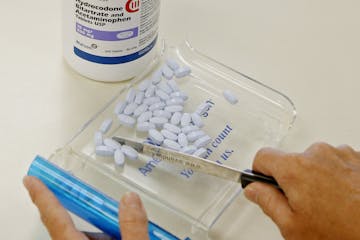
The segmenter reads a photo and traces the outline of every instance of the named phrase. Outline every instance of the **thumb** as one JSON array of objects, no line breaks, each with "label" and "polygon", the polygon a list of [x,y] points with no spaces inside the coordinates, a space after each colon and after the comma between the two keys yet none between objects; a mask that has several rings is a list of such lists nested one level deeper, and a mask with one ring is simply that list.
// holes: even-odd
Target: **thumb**
[{"label": "thumb", "polygon": [[149,240],[148,231],[148,221],[146,213],[140,198],[136,193],[127,193],[122,197],[119,209],[119,219],[121,231],[122,239],[125,240]]},{"label": "thumb", "polygon": [[255,182],[250,184],[245,188],[244,193],[245,197],[249,200],[259,205],[265,214],[267,215],[281,228],[289,223],[292,217],[292,211],[290,207],[287,199],[284,194],[277,189],[270,185],[258,182]]}]

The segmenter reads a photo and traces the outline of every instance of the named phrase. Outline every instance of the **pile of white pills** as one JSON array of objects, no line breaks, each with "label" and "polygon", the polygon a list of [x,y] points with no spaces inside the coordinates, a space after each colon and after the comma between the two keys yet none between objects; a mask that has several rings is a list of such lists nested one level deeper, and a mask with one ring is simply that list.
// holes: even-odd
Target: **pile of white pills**
[{"label": "pile of white pills", "polygon": [[[187,66],[180,66],[174,59],[168,59],[161,69],[155,72],[150,79],[143,80],[136,88],[129,89],[124,100],[117,103],[114,112],[118,120],[122,126],[130,128],[135,128],[137,132],[146,134],[151,143],[173,150],[203,158],[207,152],[206,147],[211,141],[211,137],[201,130],[204,126],[201,115],[209,109],[208,103],[200,104],[193,113],[184,112],[184,107],[189,97],[185,92],[181,91],[174,78],[182,78],[191,74],[191,69]],[[110,130],[112,123],[112,119],[105,119],[95,134],[94,139],[96,156],[114,157],[116,165],[123,166],[125,162],[125,159],[134,160],[138,159],[138,153],[132,148],[126,145],[122,145],[111,139],[102,137]],[[237,102],[233,95],[224,92],[225,99],[234,104]]]}]

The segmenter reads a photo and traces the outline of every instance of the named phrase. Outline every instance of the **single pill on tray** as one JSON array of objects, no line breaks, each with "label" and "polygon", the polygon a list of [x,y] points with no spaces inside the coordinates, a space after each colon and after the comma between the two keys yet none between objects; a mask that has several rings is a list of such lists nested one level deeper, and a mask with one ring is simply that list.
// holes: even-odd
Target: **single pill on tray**
[{"label": "single pill on tray", "polygon": [[143,92],[146,91],[151,84],[151,81],[149,80],[145,80],[141,82],[138,86],[138,90]]},{"label": "single pill on tray", "polygon": [[200,148],[196,150],[193,154],[193,155],[197,157],[204,158],[206,156],[207,152],[208,151],[204,148]]},{"label": "single pill on tray", "polygon": [[161,82],[162,78],[162,70],[158,70],[155,72],[154,73],[152,77],[152,83],[156,85]]},{"label": "single pill on tray", "polygon": [[148,98],[154,96],[156,88],[156,86],[154,85],[150,85],[152,86],[149,86],[145,92],[145,97]]},{"label": "single pill on tray", "polygon": [[163,102],[157,102],[159,103],[155,103],[149,106],[149,110],[152,111],[164,109],[163,108],[167,105]]},{"label": "single pill on tray", "polygon": [[199,139],[195,141],[194,145],[199,148],[204,147],[210,143],[211,142],[211,138],[208,136],[206,135],[204,136]]},{"label": "single pill on tray", "polygon": [[160,89],[166,93],[168,94],[172,94],[173,90],[171,88],[168,84],[167,82],[162,82],[158,85],[159,89]]},{"label": "single pill on tray", "polygon": [[188,140],[186,134],[182,133],[181,132],[178,136],[178,143],[183,147],[189,146],[188,145]]},{"label": "single pill on tray", "polygon": [[123,112],[127,105],[127,103],[123,101],[119,101],[121,102],[118,102],[116,106],[115,105],[114,113],[117,115],[123,113]]},{"label": "single pill on tray", "polygon": [[191,132],[199,130],[199,128],[197,126],[193,125],[188,125],[190,126],[186,126],[182,128],[182,132],[185,134],[189,134]]},{"label": "single pill on tray", "polygon": [[159,88],[156,92],[156,96],[161,97],[159,98],[165,101],[171,98],[170,97],[170,96],[162,90],[160,89]]},{"label": "single pill on tray", "polygon": [[191,68],[187,66],[182,67],[178,68],[175,72],[175,76],[178,78],[182,78],[188,75],[190,75],[191,71]]},{"label": "single pill on tray", "polygon": [[137,104],[133,102],[133,103],[128,104],[126,108],[124,110],[123,114],[130,115],[132,115],[133,114],[135,110],[138,106]]},{"label": "single pill on tray", "polygon": [[155,103],[157,103],[161,101],[162,100],[158,97],[148,97],[150,98],[145,98],[143,102],[144,104],[151,105]]},{"label": "single pill on tray", "polygon": [[143,101],[145,97],[145,93],[141,91],[139,91],[136,95],[134,102],[139,105],[142,104]]},{"label": "single pill on tray", "polygon": [[194,131],[189,133],[187,136],[188,141],[192,142],[197,140],[202,137],[206,135],[205,132],[204,132],[200,130],[196,131]]},{"label": "single pill on tray", "polygon": [[151,129],[155,129],[155,124],[148,122],[139,122],[137,125],[137,131],[142,132],[147,132]]},{"label": "single pill on tray", "polygon": [[175,141],[177,141],[178,137],[176,134],[166,129],[162,129],[161,132],[161,133],[164,137],[165,139],[169,139]]},{"label": "single pill on tray", "polygon": [[136,90],[134,88],[130,88],[127,94],[126,98],[126,102],[131,103],[135,100],[136,94]]},{"label": "single pill on tray", "polygon": [[165,139],[163,143],[163,146],[172,150],[178,151],[182,148],[181,147],[178,143],[174,141],[169,139]]},{"label": "single pill on tray", "polygon": [[209,104],[205,102],[205,103],[200,104],[197,108],[195,112],[200,115],[204,114],[207,110],[208,112],[209,106]]},{"label": "single pill on tray", "polygon": [[125,162],[125,156],[121,149],[117,149],[114,154],[114,158],[115,164],[118,166],[122,166],[120,167],[124,166]]},{"label": "single pill on tray", "polygon": [[112,157],[114,154],[114,149],[110,147],[103,145],[99,145],[101,146],[96,146],[95,151],[96,155],[106,157]]},{"label": "single pill on tray", "polygon": [[174,72],[168,65],[164,65],[162,68],[162,74],[165,78],[169,80],[173,78],[174,74]]},{"label": "single pill on tray", "polygon": [[190,125],[191,119],[191,115],[189,113],[185,113],[182,115],[181,122],[181,126],[184,127]]},{"label": "single pill on tray", "polygon": [[170,112],[163,110],[156,110],[153,112],[153,116],[156,117],[163,117],[169,119],[170,119],[172,115],[171,112]]},{"label": "single pill on tray", "polygon": [[192,155],[197,149],[194,145],[189,145],[184,147],[181,149],[181,153],[182,152],[186,154]]},{"label": "single pill on tray", "polygon": [[163,117],[154,117],[150,119],[150,122],[156,124],[154,125],[158,128],[161,128],[164,124],[168,122],[168,119]]},{"label": "single pill on tray", "polygon": [[170,124],[177,125],[180,123],[182,115],[183,114],[179,112],[175,112],[171,118],[170,122],[172,123]]},{"label": "single pill on tray", "polygon": [[113,120],[111,119],[107,119],[103,121],[99,129],[99,131],[100,131],[104,134],[108,132],[112,125]]},{"label": "single pill on tray", "polygon": [[170,58],[166,60],[166,64],[174,71],[178,69],[180,67],[178,63],[177,64],[176,60]]},{"label": "single pill on tray", "polygon": [[149,120],[153,115],[154,114],[150,111],[147,111],[143,113],[137,118],[137,122],[145,122]]},{"label": "single pill on tray", "polygon": [[124,144],[121,148],[121,151],[124,153],[125,157],[126,157],[131,160],[135,160],[138,159],[138,152],[133,148],[129,146],[125,145]]},{"label": "single pill on tray", "polygon": [[229,90],[225,90],[224,92],[223,90],[223,95],[228,102],[232,104],[234,104],[238,103],[238,99],[235,94],[231,91]]},{"label": "single pill on tray", "polygon": [[157,130],[155,129],[150,129],[149,132],[149,138],[156,144],[161,145],[163,143],[164,139],[163,135]]},{"label": "single pill on tray", "polygon": [[148,106],[145,104],[143,104],[139,106],[134,110],[134,116],[137,117],[138,117],[148,109]]},{"label": "single pill on tray", "polygon": [[166,101],[166,105],[168,106],[177,105],[184,105],[184,101],[183,99],[179,97],[174,97],[176,98],[172,98]]},{"label": "single pill on tray", "polygon": [[127,127],[133,127],[136,121],[133,117],[123,114],[119,114],[121,115],[118,115],[119,122],[123,125]]},{"label": "single pill on tray", "polygon": [[195,125],[200,128],[201,128],[205,125],[204,124],[199,114],[195,113],[191,114],[191,117],[192,121],[194,124]]},{"label": "single pill on tray", "polygon": [[179,91],[179,88],[175,80],[173,79],[168,81],[168,85],[172,88],[173,91]]},{"label": "single pill on tray", "polygon": [[105,140],[104,138],[104,145],[112,148],[115,150],[119,148],[121,148],[121,144],[114,140],[110,138],[106,138]]},{"label": "single pill on tray", "polygon": [[102,132],[98,131],[94,134],[94,140],[95,146],[98,146],[103,145],[103,137]]},{"label": "single pill on tray", "polygon": [[165,123],[163,127],[165,128],[163,129],[166,129],[176,134],[177,134],[181,133],[181,129],[175,125],[169,123]]}]

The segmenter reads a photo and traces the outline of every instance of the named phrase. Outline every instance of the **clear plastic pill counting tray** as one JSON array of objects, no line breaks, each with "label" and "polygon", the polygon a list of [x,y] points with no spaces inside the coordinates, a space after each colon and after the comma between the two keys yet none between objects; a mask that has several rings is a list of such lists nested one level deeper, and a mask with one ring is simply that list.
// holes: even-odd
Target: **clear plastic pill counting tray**
[{"label": "clear plastic pill counting tray", "polygon": [[[192,48],[187,41],[177,46],[162,48],[161,53],[146,72],[121,89],[118,95],[114,97],[91,119],[86,123],[68,144],[49,157],[49,161],[80,179],[92,187],[117,200],[126,192],[135,191],[141,195],[151,221],[180,239],[211,239],[209,233],[214,224],[242,190],[240,184],[231,182],[163,162],[158,159],[153,159],[140,156],[137,160],[126,160],[123,166],[116,165],[113,157],[99,156],[95,152],[94,134],[102,129],[105,138],[120,136],[141,141],[146,140],[148,135],[136,130],[136,125],[130,127],[120,123],[114,111],[124,110],[124,106],[119,106],[119,102],[124,100],[128,97],[141,99],[145,96],[129,96],[129,89],[146,88],[144,80],[150,79],[166,62],[170,68],[178,63],[185,71],[191,70],[190,75],[174,77],[177,85],[188,96],[182,112],[193,113],[203,104],[207,106],[201,110],[202,131],[212,139],[201,154],[209,160],[238,169],[250,168],[255,154],[262,146],[276,146],[288,132],[294,122],[296,114],[294,106],[288,97],[283,94],[223,65]],[[174,239],[154,232],[152,239]],[[224,97],[224,91],[231,91],[231,102]],[[167,68],[162,81],[167,81],[170,73]],[[166,99],[165,88],[159,92]],[[95,141],[101,141],[98,134]]]}]

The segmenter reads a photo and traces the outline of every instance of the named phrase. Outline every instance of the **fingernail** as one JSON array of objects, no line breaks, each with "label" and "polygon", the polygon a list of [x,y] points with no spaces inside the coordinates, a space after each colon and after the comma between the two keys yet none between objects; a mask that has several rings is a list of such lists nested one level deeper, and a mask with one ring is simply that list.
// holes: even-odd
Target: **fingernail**
[{"label": "fingernail", "polygon": [[244,194],[245,196],[248,200],[253,202],[256,203],[257,197],[257,193],[255,188],[250,185],[246,187],[244,191]]},{"label": "fingernail", "polygon": [[122,198],[122,203],[124,207],[140,208],[141,206],[141,201],[138,195],[137,194],[132,192],[127,192]]}]

